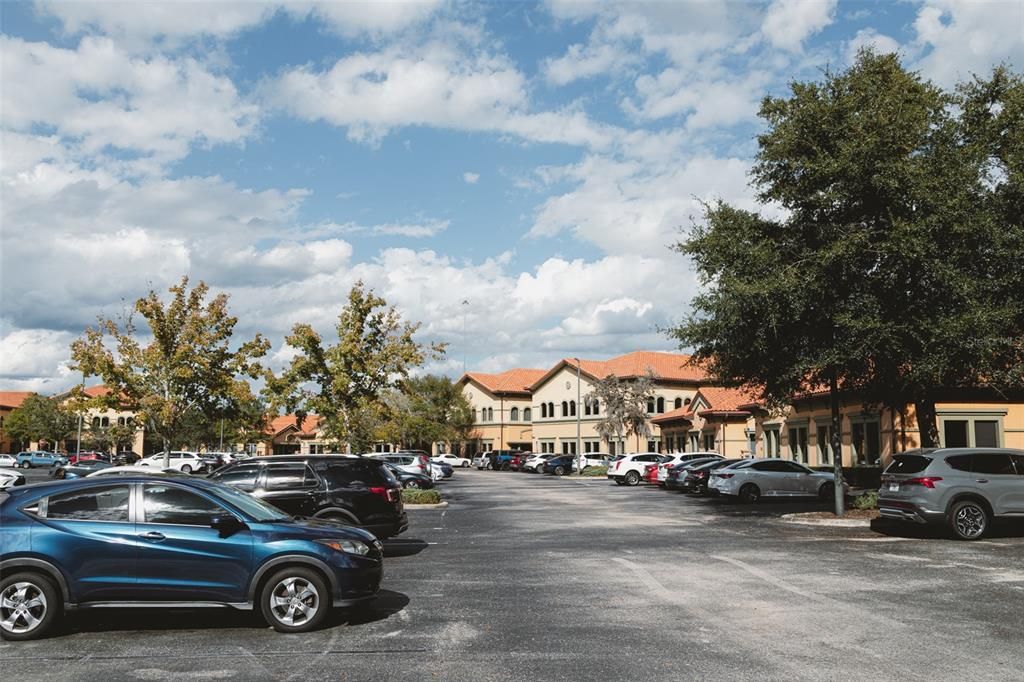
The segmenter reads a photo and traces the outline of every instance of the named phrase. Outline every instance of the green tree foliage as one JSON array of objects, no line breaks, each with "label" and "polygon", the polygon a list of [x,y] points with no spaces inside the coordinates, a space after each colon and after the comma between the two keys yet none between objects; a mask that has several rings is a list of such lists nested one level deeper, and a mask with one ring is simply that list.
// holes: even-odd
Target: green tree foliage
[{"label": "green tree foliage", "polygon": [[441,355],[444,345],[421,345],[413,338],[420,325],[403,322],[399,313],[382,298],[369,291],[359,282],[352,288],[336,325],[337,343],[325,346],[321,336],[308,324],[296,324],[285,342],[297,351],[288,367],[279,375],[267,371],[265,394],[272,406],[290,413],[319,415],[326,435],[340,443],[348,442],[354,451],[362,451],[377,438],[386,417],[385,395],[408,378],[411,370],[421,365],[427,357]]},{"label": "green tree foliage", "polygon": [[192,410],[183,417],[180,440],[192,446],[209,450],[220,450],[222,442],[226,449],[238,444],[254,443],[267,437],[264,431],[267,424],[267,407],[261,399],[252,393],[247,381],[235,381],[230,394],[230,399],[223,402],[215,413],[205,414],[198,410]]},{"label": "green tree foliage", "polygon": [[77,417],[65,408],[58,399],[46,397],[38,394],[31,394],[4,420],[4,430],[13,440],[25,442],[30,441],[44,441],[51,450],[55,449],[62,441],[75,435],[77,427]]},{"label": "green tree foliage", "polygon": [[825,74],[823,82],[793,83],[789,98],[765,98],[759,114],[766,124],[752,176],[761,201],[783,218],[772,218],[719,203],[706,206],[706,219],[678,249],[692,259],[706,289],[694,299],[693,314],[673,332],[721,381],[752,386],[773,402],[783,402],[810,386],[830,386],[833,417],[833,448],[839,452],[838,392],[854,391],[875,404],[916,404],[924,445],[936,438],[934,402],[939,389],[989,382],[997,388],[1020,384],[1022,311],[1019,145],[1004,145],[1005,139],[1020,139],[1020,80],[1002,70],[951,95],[903,68],[895,56],[862,51],[850,70]]},{"label": "green tree foliage", "polygon": [[619,444],[618,454],[624,453],[626,437],[649,438],[650,434],[649,417],[647,410],[648,401],[653,395],[653,376],[649,375],[630,380],[621,379],[611,374],[596,383],[592,392],[584,399],[592,404],[593,400],[598,400],[604,415],[594,428],[602,438]]},{"label": "green tree foliage", "polygon": [[442,376],[428,375],[408,379],[385,399],[389,415],[386,431],[387,439],[407,447],[430,451],[432,444],[437,442],[458,443],[469,438],[474,428],[472,407],[457,384]]},{"label": "green tree foliage", "polygon": [[[237,399],[238,377],[258,378],[262,370],[258,360],[268,351],[269,343],[258,334],[252,339],[233,349],[232,338],[237,319],[227,313],[228,296],[220,293],[207,302],[208,287],[202,282],[189,290],[187,277],[170,288],[171,300],[165,304],[154,290],[137,301],[131,314],[121,323],[111,319],[100,319],[97,327],[88,329],[72,345],[72,357],[76,370],[101,378],[111,392],[96,399],[97,405],[133,411],[150,433],[160,439],[166,453],[183,443],[185,421],[197,413],[210,421],[214,421]],[[152,339],[144,346],[134,322],[134,314],[142,315]]]}]

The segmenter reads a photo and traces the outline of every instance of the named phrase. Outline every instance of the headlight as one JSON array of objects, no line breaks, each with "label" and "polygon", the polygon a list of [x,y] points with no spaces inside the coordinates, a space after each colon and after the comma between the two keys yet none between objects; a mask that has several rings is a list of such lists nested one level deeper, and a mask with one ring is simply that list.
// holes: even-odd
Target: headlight
[{"label": "headlight", "polygon": [[359,540],[325,539],[323,540],[316,540],[316,542],[329,547],[337,551],[363,556],[369,554],[369,546]]}]

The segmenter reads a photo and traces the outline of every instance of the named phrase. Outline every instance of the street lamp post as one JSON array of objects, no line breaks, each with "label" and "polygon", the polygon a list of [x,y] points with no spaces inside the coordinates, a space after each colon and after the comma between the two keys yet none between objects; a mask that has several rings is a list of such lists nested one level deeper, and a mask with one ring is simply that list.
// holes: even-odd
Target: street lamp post
[{"label": "street lamp post", "polygon": [[[81,452],[81,439],[83,422],[83,418],[81,400],[78,400],[78,423],[76,447],[76,456],[80,456]],[[82,378],[82,389],[84,392],[85,375],[83,371]]]},{"label": "street lamp post", "polygon": [[469,304],[468,298],[462,301],[463,311],[463,365],[463,374],[466,374],[466,363],[467,347],[468,343],[467,338],[467,326],[466,322],[467,318],[467,311]]},{"label": "street lamp post", "polygon": [[581,398],[581,374],[580,361],[578,358],[574,358],[577,368],[577,399],[576,403],[577,431],[576,437],[577,453],[580,463],[578,474],[582,475],[583,471],[583,465],[581,439],[581,413],[582,409]]}]

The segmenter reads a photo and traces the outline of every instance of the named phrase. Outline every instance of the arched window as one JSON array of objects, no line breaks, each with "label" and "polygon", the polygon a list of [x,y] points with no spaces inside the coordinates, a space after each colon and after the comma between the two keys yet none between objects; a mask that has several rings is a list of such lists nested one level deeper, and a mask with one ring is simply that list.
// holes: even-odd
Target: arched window
[{"label": "arched window", "polygon": [[493,408],[487,408],[488,415],[487,418],[488,421],[493,421],[494,419]]},{"label": "arched window", "polygon": [[561,409],[561,414],[563,417],[568,416],[568,403],[565,401],[563,401],[561,406],[562,410]]},{"label": "arched window", "polygon": [[691,398],[687,397],[684,401],[684,403],[683,404],[687,406],[691,404],[692,401]]},{"label": "arched window", "polygon": [[577,406],[575,401],[570,401],[569,405],[570,415],[571,416],[576,416],[576,412]]},{"label": "arched window", "polygon": [[95,429],[100,427],[100,418],[98,417],[94,417],[92,421],[92,425]]},{"label": "arched window", "polygon": [[514,422],[519,421],[519,409],[516,407],[512,407],[510,413],[510,421]]},{"label": "arched window", "polygon": [[665,401],[664,397],[657,397],[657,413],[665,413]]},{"label": "arched window", "polygon": [[555,406],[553,402],[549,402],[547,403],[548,411],[548,417],[550,418],[554,418],[555,416]]},{"label": "arched window", "polygon": [[600,407],[599,400],[595,398],[592,402],[592,414],[594,415],[598,415],[599,413]]},{"label": "arched window", "polygon": [[523,422],[530,422],[532,419],[531,408],[524,408],[523,413]]},{"label": "arched window", "polygon": [[548,414],[547,413],[547,404],[542,402],[541,407],[541,418],[547,418]]},{"label": "arched window", "polygon": [[674,402],[674,409],[679,409],[683,406],[683,402],[682,398],[677,397]]},{"label": "arched window", "polygon": [[647,413],[651,414],[655,412],[655,403],[654,398],[649,398],[647,402]]}]

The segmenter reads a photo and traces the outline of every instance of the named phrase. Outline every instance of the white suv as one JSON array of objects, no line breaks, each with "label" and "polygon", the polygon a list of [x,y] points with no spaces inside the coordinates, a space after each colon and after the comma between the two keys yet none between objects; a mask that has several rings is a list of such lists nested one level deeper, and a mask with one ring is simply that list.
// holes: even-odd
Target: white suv
[{"label": "white suv", "polygon": [[652,464],[660,464],[665,456],[658,453],[648,452],[649,453],[628,454],[614,462],[607,472],[607,478],[613,480],[619,485],[638,485],[643,479],[646,467]]},{"label": "white suv", "polygon": [[[189,474],[200,471],[205,467],[205,463],[201,456],[195,452],[175,451],[171,451],[168,468],[174,469],[183,473]],[[165,468],[165,453],[162,452],[137,461],[137,466]]]},{"label": "white suv", "polygon": [[470,459],[462,457],[447,453],[438,455],[432,458],[432,462],[437,462],[446,463],[454,467],[468,468],[470,465]]},{"label": "white suv", "polygon": [[531,456],[521,467],[522,471],[537,473],[541,471],[541,468],[546,460],[551,459],[557,455],[554,453],[538,453]]},{"label": "white suv", "polygon": [[669,470],[676,466],[682,465],[690,461],[701,459],[711,459],[716,458],[721,459],[722,457],[719,453],[710,451],[699,451],[697,452],[673,453],[665,456],[668,458],[660,464],[658,468],[657,479],[660,484],[664,484],[668,476]]}]

